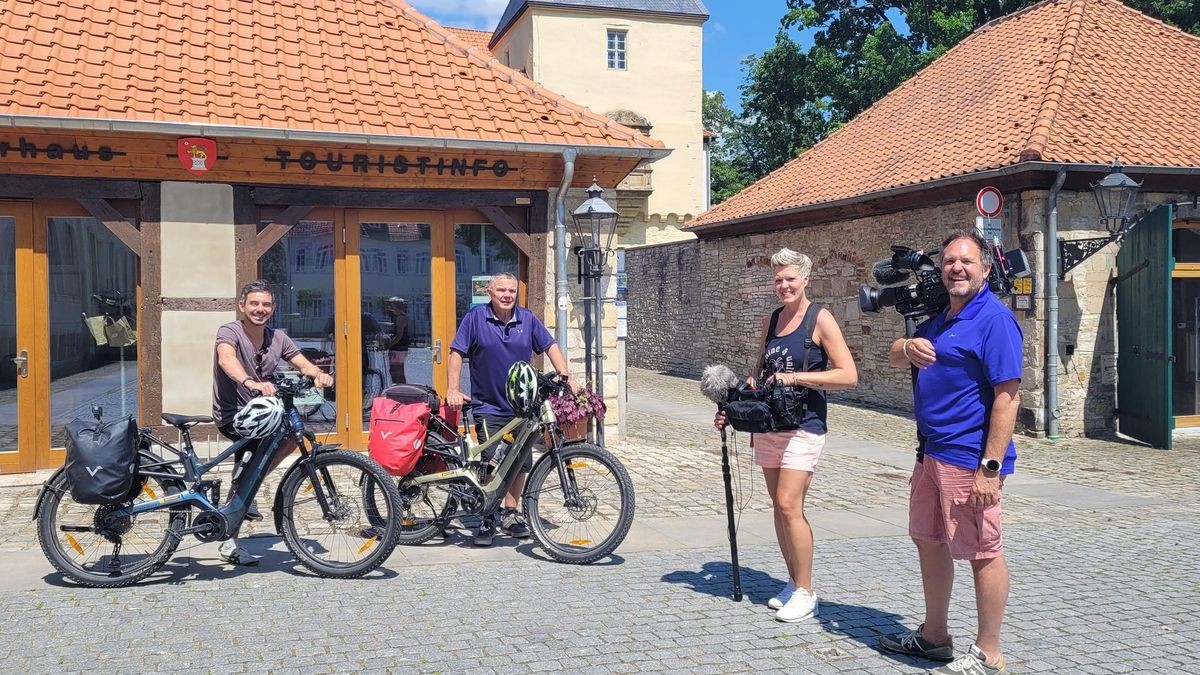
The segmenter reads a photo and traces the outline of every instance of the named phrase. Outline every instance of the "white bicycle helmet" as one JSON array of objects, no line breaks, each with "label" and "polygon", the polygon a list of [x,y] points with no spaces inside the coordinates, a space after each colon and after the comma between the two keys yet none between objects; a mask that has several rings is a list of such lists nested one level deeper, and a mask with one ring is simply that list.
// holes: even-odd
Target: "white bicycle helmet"
[{"label": "white bicycle helmet", "polygon": [[529,363],[522,361],[513,364],[508,372],[506,390],[507,398],[509,403],[517,415],[527,415],[535,405],[537,394],[537,374]]},{"label": "white bicycle helmet", "polygon": [[259,439],[268,437],[278,429],[282,422],[284,409],[281,400],[275,397],[259,396],[250,400],[235,416],[232,423],[233,430],[242,437]]}]

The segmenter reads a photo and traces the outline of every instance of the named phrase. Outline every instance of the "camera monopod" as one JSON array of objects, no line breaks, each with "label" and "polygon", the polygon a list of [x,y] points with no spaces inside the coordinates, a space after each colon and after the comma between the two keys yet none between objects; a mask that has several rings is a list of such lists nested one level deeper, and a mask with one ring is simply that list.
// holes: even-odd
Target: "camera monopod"
[{"label": "camera monopod", "polygon": [[[743,598],[738,557],[731,471],[727,439],[727,429],[723,427],[720,431],[721,438],[722,470],[726,502],[728,537],[731,551],[733,599],[740,602]],[[711,365],[704,370],[700,384],[701,392],[722,409],[728,401],[730,391],[739,385],[738,377],[727,367],[722,365]]]},{"label": "camera monopod", "polygon": [[740,576],[740,568],[738,556],[731,473],[727,443],[727,431],[723,428],[721,432],[722,467],[727,515],[727,523],[731,554],[733,599],[740,602],[743,598]]}]

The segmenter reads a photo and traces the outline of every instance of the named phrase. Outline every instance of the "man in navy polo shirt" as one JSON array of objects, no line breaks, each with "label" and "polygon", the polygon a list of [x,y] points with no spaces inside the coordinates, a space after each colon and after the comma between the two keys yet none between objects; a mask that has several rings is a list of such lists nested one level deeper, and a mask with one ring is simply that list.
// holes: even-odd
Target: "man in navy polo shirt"
[{"label": "man in navy polo shirt", "polygon": [[[919,432],[924,438],[924,460],[916,464],[911,482],[909,533],[918,548],[925,598],[925,621],[916,629],[897,636],[882,636],[878,643],[884,650],[952,662],[934,672],[1002,675],[1007,672],[1000,647],[1000,630],[1009,588],[1009,576],[1003,549],[1000,502],[1003,477],[1013,471],[1016,456],[1012,438],[1019,402],[1019,386],[1022,373],[1022,333],[1011,311],[992,294],[986,282],[992,263],[990,246],[975,232],[956,232],[944,241],[941,262],[942,280],[949,294],[949,307],[918,326],[915,338],[895,340],[888,356],[893,366],[917,368],[913,405]],[[956,558],[971,561],[978,613],[978,635],[969,652],[955,660],[947,622]]]},{"label": "man in navy polo shirt", "polygon": [[[557,372],[566,374],[573,389],[579,388],[570,378],[566,362],[558,346],[543,324],[531,310],[516,305],[518,284],[516,277],[510,273],[498,273],[491,278],[487,287],[490,302],[466,312],[451,344],[448,366],[447,404],[458,410],[467,398],[459,387],[463,358],[469,359],[472,398],[482,404],[476,411],[477,432],[482,440],[484,424],[490,432],[498,431],[515,416],[506,394],[507,375],[511,366],[518,361],[529,361],[535,353],[546,353]],[[532,467],[532,451],[527,449],[520,474],[514,481],[505,497],[500,519],[501,530],[516,538],[528,538],[530,533],[518,506],[526,476]],[[474,537],[474,544],[481,546],[491,546],[496,524],[487,518]]]}]

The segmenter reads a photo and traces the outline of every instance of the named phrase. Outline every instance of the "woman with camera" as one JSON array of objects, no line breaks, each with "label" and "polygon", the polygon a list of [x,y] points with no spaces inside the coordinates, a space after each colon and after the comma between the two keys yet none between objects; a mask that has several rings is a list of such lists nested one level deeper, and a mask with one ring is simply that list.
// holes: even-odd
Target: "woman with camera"
[{"label": "woman with camera", "polygon": [[[797,622],[817,615],[817,598],[812,585],[813,533],[804,513],[804,504],[817,462],[826,442],[826,391],[857,386],[856,366],[834,315],[805,295],[813,266],[810,257],[784,247],[770,258],[774,272],[774,290],[782,305],[762,321],[762,348],[757,361],[764,397],[771,405],[777,431],[752,435],[755,463],[761,466],[773,505],[776,535],[788,572],[788,584],[768,602],[778,621]],[[719,412],[715,421],[718,429],[725,427],[726,417]]]}]

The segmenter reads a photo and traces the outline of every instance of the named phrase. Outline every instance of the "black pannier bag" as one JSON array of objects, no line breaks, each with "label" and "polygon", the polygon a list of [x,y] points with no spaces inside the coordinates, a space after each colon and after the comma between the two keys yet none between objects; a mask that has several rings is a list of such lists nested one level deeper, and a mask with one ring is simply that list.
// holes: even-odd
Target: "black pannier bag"
[{"label": "black pannier bag", "polygon": [[381,393],[382,397],[404,404],[427,403],[433,412],[440,411],[441,402],[436,390],[429,386],[421,384],[406,383],[393,385],[387,388]]},{"label": "black pannier bag", "polygon": [[130,416],[107,422],[94,420],[76,419],[66,425],[67,439],[65,471],[69,482],[72,499],[78,503],[98,505],[115,504],[126,500],[133,486],[139,465],[136,443],[138,435],[136,421]]}]

